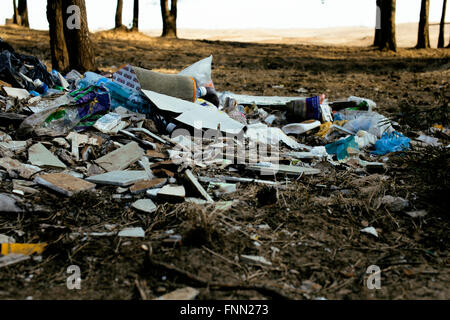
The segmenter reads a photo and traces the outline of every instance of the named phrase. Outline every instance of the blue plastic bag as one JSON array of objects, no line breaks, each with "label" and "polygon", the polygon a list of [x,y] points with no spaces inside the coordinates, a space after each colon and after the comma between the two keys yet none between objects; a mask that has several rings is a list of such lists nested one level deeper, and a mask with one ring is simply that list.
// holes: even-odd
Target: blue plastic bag
[{"label": "blue plastic bag", "polygon": [[400,133],[395,131],[390,134],[386,133],[385,132],[382,136],[375,144],[375,148],[376,150],[372,152],[372,154],[379,155],[384,155],[388,153],[408,150],[410,147],[410,142],[411,140]]}]

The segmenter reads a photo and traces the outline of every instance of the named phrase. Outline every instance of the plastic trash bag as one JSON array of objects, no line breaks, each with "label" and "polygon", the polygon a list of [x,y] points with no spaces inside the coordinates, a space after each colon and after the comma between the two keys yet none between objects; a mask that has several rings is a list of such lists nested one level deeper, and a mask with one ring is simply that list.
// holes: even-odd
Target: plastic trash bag
[{"label": "plastic trash bag", "polygon": [[349,136],[349,137],[337,141],[330,144],[327,144],[325,147],[328,154],[335,155],[336,155],[338,161],[344,160],[350,156],[351,154],[355,154],[359,153],[359,147],[356,141],[355,140],[355,136]]},{"label": "plastic trash bag", "polygon": [[377,149],[371,153],[377,155],[382,155],[393,152],[404,151],[408,150],[410,147],[410,142],[411,140],[400,133],[395,131],[389,134],[384,132],[382,138],[375,143],[375,149]]},{"label": "plastic trash bag", "polygon": [[4,42],[0,37],[0,80],[4,81],[12,85],[12,87],[25,89],[29,91],[35,90],[34,80],[39,79],[49,87],[61,86],[59,78],[48,72],[44,64],[36,57],[16,53],[8,43]]},{"label": "plastic trash bag", "polygon": [[108,91],[102,87],[92,86],[87,88],[74,91],[69,94],[72,98],[69,104],[59,105],[44,110],[29,117],[24,120],[19,128],[19,132],[24,135],[33,132],[37,135],[60,136],[68,134],[73,129],[77,131],[82,131],[91,126],[104,114],[110,110],[110,99]]},{"label": "plastic trash bag", "polygon": [[374,135],[379,138],[385,133],[392,133],[394,130],[389,120],[384,116],[378,113],[366,111],[345,110],[335,114],[335,120],[350,120],[342,127],[355,133],[361,130],[366,131]]},{"label": "plastic trash bag", "polygon": [[212,55],[199,61],[186,68],[177,74],[179,75],[190,76],[196,79],[196,80],[200,86],[209,87],[214,88],[214,86],[211,75],[211,70],[212,60],[213,56]]}]

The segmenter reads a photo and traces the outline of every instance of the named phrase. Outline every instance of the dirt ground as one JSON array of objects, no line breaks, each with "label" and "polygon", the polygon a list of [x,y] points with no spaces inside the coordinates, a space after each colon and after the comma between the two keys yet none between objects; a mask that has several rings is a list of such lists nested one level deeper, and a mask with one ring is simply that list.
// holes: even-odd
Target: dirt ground
[{"label": "dirt ground", "polygon": [[[47,191],[27,197],[35,203],[51,207],[51,212],[0,216],[0,233],[11,235],[21,242],[46,241],[50,244],[41,261],[32,260],[0,269],[0,299],[136,299],[153,298],[178,288],[190,286],[200,289],[199,299],[318,299],[450,299],[449,217],[448,213],[449,151],[443,150],[426,153],[416,150],[407,157],[390,156],[388,170],[384,173],[368,175],[359,171],[322,164],[323,174],[291,183],[286,190],[240,184],[237,192],[220,200],[235,200],[231,209],[221,212],[211,206],[198,206],[190,204],[160,204],[157,211],[151,215],[139,213],[130,208],[130,202],[111,199],[115,188],[100,187],[98,193],[64,198]],[[382,52],[366,47],[294,45],[159,39],[132,33],[101,32],[93,35],[99,69],[105,71],[126,63],[166,72],[175,72],[213,53],[213,80],[217,90],[259,95],[299,95],[296,90],[304,87],[310,96],[325,93],[331,101],[353,95],[372,99],[377,103],[378,111],[399,121],[418,108],[422,113],[412,114],[417,128],[405,125],[404,130],[422,129],[445,116],[438,109],[448,102],[450,67],[450,49],[413,50],[401,48],[398,53]],[[0,36],[20,52],[37,56],[50,66],[48,33],[41,31],[30,31],[15,27],[0,27]],[[145,239],[127,240],[116,237],[103,237],[70,239],[70,232],[106,231],[101,227],[108,223],[123,226],[142,226],[146,232]],[[429,214],[425,218],[414,219],[402,212],[392,212],[377,202],[384,195],[400,196],[409,200],[412,210],[426,209]],[[66,286],[68,265],[79,265],[82,277],[82,290],[68,290]],[[371,264],[381,267],[381,290],[368,290],[366,269]],[[242,254],[262,255],[272,262],[271,267],[251,266],[235,259]],[[168,229],[183,236],[181,244],[167,243]],[[374,226],[380,234],[377,238],[359,231],[366,226]],[[421,115],[430,110],[438,110],[434,120]],[[11,185],[2,181],[0,192],[11,192]],[[44,228],[42,224],[62,226]],[[14,230],[24,231],[21,237]]]}]

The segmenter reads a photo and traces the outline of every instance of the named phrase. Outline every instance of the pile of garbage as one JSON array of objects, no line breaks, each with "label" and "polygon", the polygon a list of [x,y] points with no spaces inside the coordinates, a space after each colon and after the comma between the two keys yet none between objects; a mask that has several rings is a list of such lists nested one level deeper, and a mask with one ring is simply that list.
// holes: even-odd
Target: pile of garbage
[{"label": "pile of garbage", "polygon": [[[64,76],[56,70],[49,72],[38,58],[19,54],[0,38],[0,180],[3,186],[12,185],[10,192],[0,193],[0,214],[44,211],[50,209],[27,203],[26,195],[40,193],[43,188],[67,198],[81,192],[96,192],[104,186],[115,186],[114,200],[128,202],[134,210],[151,214],[160,204],[186,202],[231,207],[234,201],[220,201],[222,195],[235,193],[241,184],[260,184],[280,188],[305,176],[323,174],[319,164],[326,161],[333,166],[357,167],[368,172],[385,172],[385,162],[379,157],[390,153],[406,151],[415,143],[439,145],[439,139],[424,135],[413,141],[396,130],[396,124],[375,111],[377,104],[369,99],[356,97],[330,102],[324,95],[312,97],[276,97],[252,96],[216,91],[211,75],[212,55],[194,64],[175,75],[159,73],[127,64],[110,73],[87,72],[83,75],[73,70]],[[41,254],[47,243],[16,243],[12,237],[0,235],[1,250],[0,267],[26,260],[33,254]],[[143,228],[122,228],[105,233],[122,237],[146,237]],[[449,130],[436,125],[435,130]]]}]

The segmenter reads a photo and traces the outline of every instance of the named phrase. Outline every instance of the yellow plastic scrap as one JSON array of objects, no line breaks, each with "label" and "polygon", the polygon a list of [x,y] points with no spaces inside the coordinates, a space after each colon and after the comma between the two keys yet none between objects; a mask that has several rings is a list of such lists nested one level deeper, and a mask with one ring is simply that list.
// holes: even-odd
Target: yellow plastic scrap
[{"label": "yellow plastic scrap", "polygon": [[319,131],[316,135],[322,138],[323,138],[328,134],[330,130],[332,125],[344,126],[348,121],[349,120],[337,120],[333,122],[326,122],[321,124]]},{"label": "yellow plastic scrap", "polygon": [[2,255],[15,254],[31,255],[35,253],[39,255],[40,253],[41,255],[47,245],[47,243],[28,244],[14,243],[2,243],[1,246],[1,252],[0,252]]},{"label": "yellow plastic scrap", "polygon": [[437,129],[443,131],[444,129],[443,125],[439,124],[436,124],[432,126],[432,127]]},{"label": "yellow plastic scrap", "polygon": [[331,127],[332,123],[331,121],[323,123],[322,123],[318,132],[316,135],[320,137],[324,138],[325,136],[329,131]]}]

